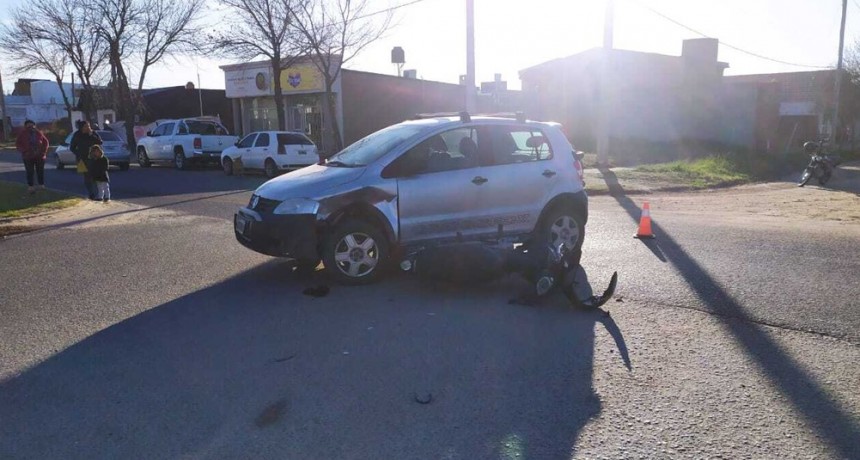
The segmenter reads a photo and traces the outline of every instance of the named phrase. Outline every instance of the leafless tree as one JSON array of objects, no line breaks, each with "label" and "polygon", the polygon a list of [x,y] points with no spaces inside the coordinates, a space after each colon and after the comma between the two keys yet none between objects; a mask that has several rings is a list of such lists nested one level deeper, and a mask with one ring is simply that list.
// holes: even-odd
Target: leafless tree
[{"label": "leafless tree", "polygon": [[281,76],[283,70],[296,62],[304,53],[300,34],[294,27],[292,11],[304,4],[306,0],[220,0],[220,3],[228,8],[231,14],[226,15],[224,25],[211,35],[211,50],[223,56],[240,60],[252,60],[258,57],[263,57],[269,60],[271,66],[278,125],[278,129],[286,130],[286,123]]},{"label": "leafless tree", "polygon": [[77,73],[83,90],[82,108],[89,119],[95,115],[96,104],[95,97],[95,86],[105,81],[107,74],[106,62],[107,56],[107,48],[105,42],[99,39],[93,24],[95,20],[87,10],[83,2],[75,0],[35,0],[27,6],[28,13],[37,20],[35,25],[38,35],[64,51],[71,65]]},{"label": "leafless tree", "polygon": [[36,24],[38,19],[22,9],[17,9],[13,14],[11,23],[4,25],[0,28],[0,48],[10,60],[14,73],[24,73],[38,71],[46,71],[52,75],[60,90],[69,120],[71,120],[72,104],[63,85],[63,80],[69,61],[63,49],[39,34],[39,29]]},{"label": "leafless tree", "polygon": [[309,56],[324,78],[325,88],[325,99],[323,103],[324,135],[323,148],[328,156],[344,147],[336,115],[336,103],[333,93],[333,88],[341,72],[342,66],[354,58],[369,45],[379,39],[391,27],[392,15],[391,10],[384,10],[379,13],[369,11],[370,0],[311,0],[294,9],[295,25],[300,30],[309,50]]},{"label": "leafless tree", "polygon": [[[107,59],[110,69],[110,81],[119,115],[125,122],[126,135],[130,150],[134,151],[133,132],[134,118],[138,111],[138,97],[143,88],[147,70],[170,54],[193,46],[193,39],[197,32],[197,21],[203,4],[202,0],[175,1],[171,0],[76,0],[83,2],[94,21],[94,29],[97,35],[107,45]],[[140,66],[136,93],[131,92],[130,75],[133,64]]]}]

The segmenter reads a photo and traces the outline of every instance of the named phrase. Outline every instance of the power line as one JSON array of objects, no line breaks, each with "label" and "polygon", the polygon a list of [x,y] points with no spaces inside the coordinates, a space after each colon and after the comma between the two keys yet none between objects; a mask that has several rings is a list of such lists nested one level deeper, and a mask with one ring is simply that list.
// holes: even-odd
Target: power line
[{"label": "power line", "polygon": [[414,0],[409,2],[398,5],[381,10],[370,13],[353,18],[357,20],[393,11],[398,9],[416,4],[427,0]]},{"label": "power line", "polygon": [[[820,69],[827,69],[832,68],[827,66],[820,66],[804,64],[800,64],[781,60],[769,57],[743,49],[720,40],[719,43],[723,46],[748,55],[761,59],[777,63],[798,67]],[[649,6],[634,0],[630,0],[635,4],[648,10],[664,19],[669,21],[687,30],[706,38],[715,38],[686,25],[672,18]]]}]

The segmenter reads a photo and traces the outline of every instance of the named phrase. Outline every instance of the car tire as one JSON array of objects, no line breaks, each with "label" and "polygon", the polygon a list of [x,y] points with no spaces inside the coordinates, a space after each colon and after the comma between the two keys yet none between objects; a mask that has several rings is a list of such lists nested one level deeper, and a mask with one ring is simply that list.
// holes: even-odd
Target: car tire
[{"label": "car tire", "polygon": [[147,168],[151,166],[151,161],[147,154],[145,149],[139,146],[137,154],[138,162],[141,167]]},{"label": "car tire", "polygon": [[181,149],[176,149],[174,157],[174,165],[177,170],[186,170],[188,167],[188,161],[184,153]]},{"label": "car tire", "polygon": [[119,163],[119,169],[122,171],[128,171],[130,167],[130,163]]},{"label": "car tire", "polygon": [[62,170],[65,168],[65,164],[60,161],[59,156],[56,161],[56,169],[58,170]]},{"label": "car tire", "polygon": [[578,264],[581,258],[585,232],[584,220],[579,212],[572,206],[559,206],[546,213],[539,225],[539,232],[536,239],[541,242],[545,242],[551,246],[556,248],[563,243],[567,249],[573,253],[572,261]]},{"label": "car tire", "polygon": [[383,232],[374,226],[364,221],[355,219],[346,219],[325,236],[323,245],[322,257],[326,273],[336,282],[347,285],[359,285],[370,284],[380,279],[389,258],[389,243]]},{"label": "car tire", "polygon": [[229,156],[224,158],[222,164],[222,168],[225,174],[225,175],[230,176],[234,174],[234,167],[232,159]]},{"label": "car tire", "polygon": [[264,164],[264,171],[267,178],[275,178],[278,174],[278,169],[276,163],[271,158],[267,158]]}]

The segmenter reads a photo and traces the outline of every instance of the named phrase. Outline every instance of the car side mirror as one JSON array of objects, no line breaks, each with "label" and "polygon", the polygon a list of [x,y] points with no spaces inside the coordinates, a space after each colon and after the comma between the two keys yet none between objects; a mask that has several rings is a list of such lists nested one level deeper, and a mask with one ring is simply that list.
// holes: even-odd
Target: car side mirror
[{"label": "car side mirror", "polygon": [[574,154],[575,159],[578,161],[582,162],[585,156],[585,152],[581,151],[575,151]]}]

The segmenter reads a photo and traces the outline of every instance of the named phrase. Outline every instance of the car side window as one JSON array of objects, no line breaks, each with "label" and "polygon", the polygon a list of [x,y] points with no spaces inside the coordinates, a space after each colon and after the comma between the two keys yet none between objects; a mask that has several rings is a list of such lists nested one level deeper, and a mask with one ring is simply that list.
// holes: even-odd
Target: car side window
[{"label": "car side window", "polygon": [[161,134],[158,135],[171,135],[173,132],[173,128],[174,130],[175,123],[167,123],[162,125],[158,128],[163,128]]},{"label": "car side window", "polygon": [[260,133],[255,143],[255,147],[268,147],[270,143],[270,135],[267,133]]},{"label": "car side window", "polygon": [[250,148],[254,143],[255,138],[256,140],[257,134],[258,133],[253,133],[248,135],[239,142],[238,147],[241,148]]},{"label": "car side window", "polygon": [[424,140],[406,152],[388,166],[383,173],[383,177],[400,177],[421,174],[433,173],[471,168],[478,166],[478,138],[477,129],[470,127],[463,127],[436,134]]},{"label": "car side window", "polygon": [[154,137],[160,136],[164,134],[164,131],[165,125],[159,125],[151,132],[151,136]]},{"label": "car side window", "polygon": [[188,130],[186,125],[184,123],[180,123],[178,127],[178,129],[177,134],[182,135],[188,134]]},{"label": "car side window", "polygon": [[492,126],[489,131],[492,139],[491,165],[500,165],[547,160],[552,158],[552,151],[547,138],[540,129],[523,126]]}]

